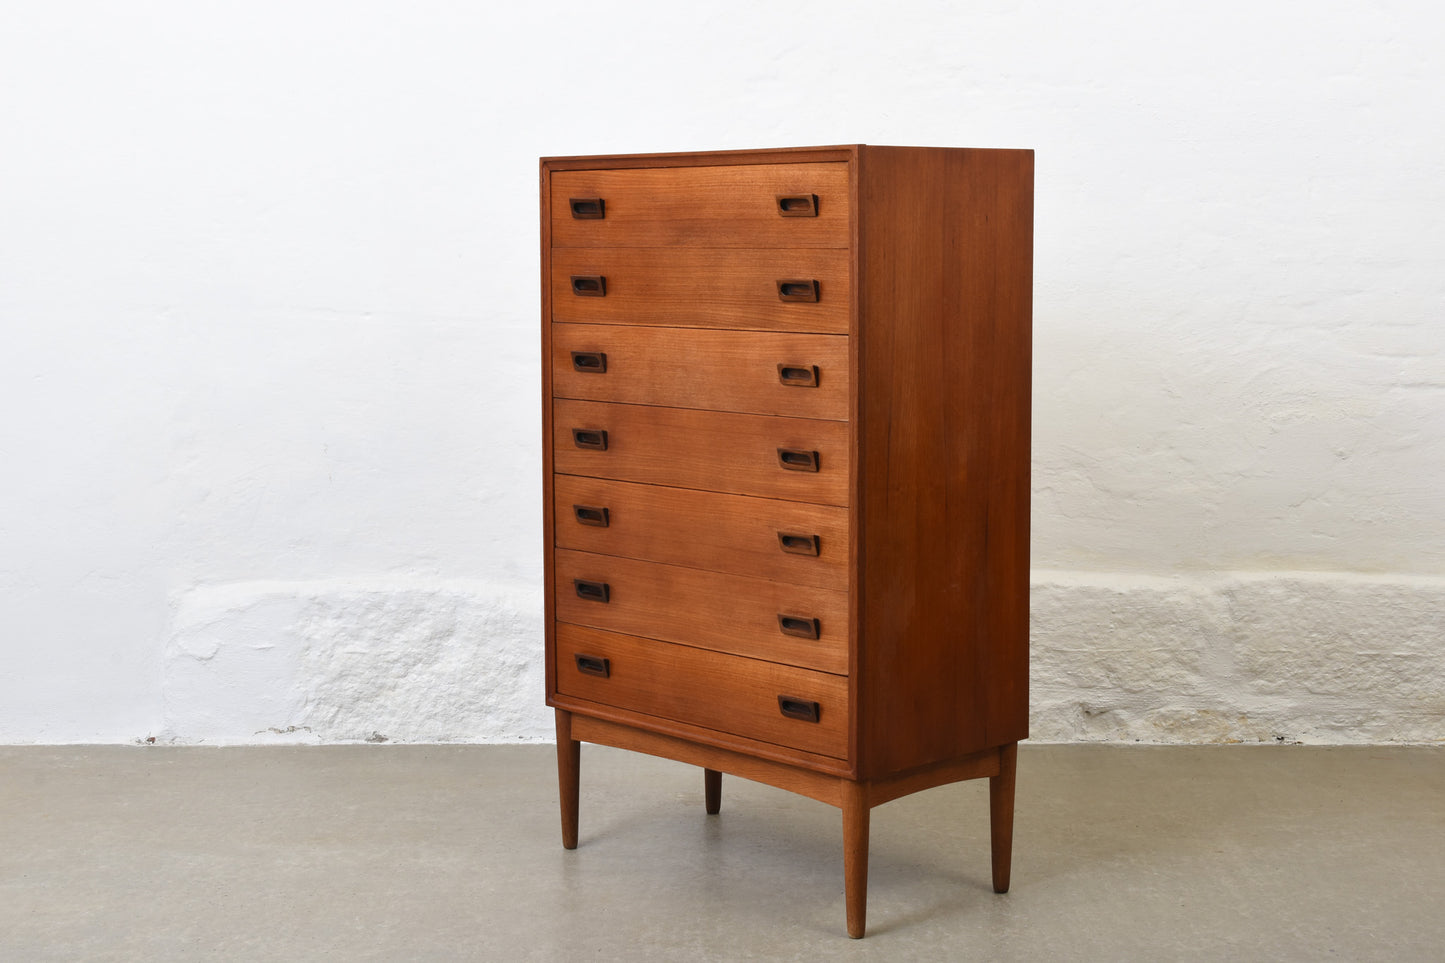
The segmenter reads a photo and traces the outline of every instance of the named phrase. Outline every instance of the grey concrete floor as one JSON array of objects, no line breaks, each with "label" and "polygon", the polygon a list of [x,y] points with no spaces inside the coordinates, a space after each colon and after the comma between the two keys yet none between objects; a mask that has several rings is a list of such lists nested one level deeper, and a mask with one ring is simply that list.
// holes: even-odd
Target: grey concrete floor
[{"label": "grey concrete floor", "polygon": [[616,751],[584,746],[581,845],[574,853],[560,849],[552,747],[267,747],[263,748],[0,747],[0,960],[704,960],[708,959],[1139,960],[1445,960],[1445,748],[1397,748],[1025,746],[1020,758],[1013,892],[995,896],[989,885],[986,781],[942,787],[873,810],[868,938],[851,942],[844,934],[839,813],[830,807],[738,779],[725,778],[722,815],[704,816],[698,769]]}]

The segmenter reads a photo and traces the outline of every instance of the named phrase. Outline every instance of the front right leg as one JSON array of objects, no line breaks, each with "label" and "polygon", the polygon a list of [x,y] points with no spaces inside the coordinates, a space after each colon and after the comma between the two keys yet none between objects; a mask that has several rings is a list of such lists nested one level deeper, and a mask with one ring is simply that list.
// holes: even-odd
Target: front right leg
[{"label": "front right leg", "polygon": [[1017,742],[999,748],[1000,769],[997,775],[990,777],[990,819],[993,886],[996,893],[1007,893],[1010,883],[1011,857],[1015,800]]}]

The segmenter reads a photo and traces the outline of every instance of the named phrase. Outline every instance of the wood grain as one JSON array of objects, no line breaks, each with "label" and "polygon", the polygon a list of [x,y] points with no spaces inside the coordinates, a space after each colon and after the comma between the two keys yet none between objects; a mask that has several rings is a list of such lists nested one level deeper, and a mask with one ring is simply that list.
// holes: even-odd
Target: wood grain
[{"label": "wood grain", "polygon": [[[551,319],[556,322],[603,323],[834,333],[847,332],[850,294],[848,251],[823,249],[718,249],[664,248],[554,248],[551,253]],[[786,279],[817,279],[820,298],[815,302],[780,301],[776,281]],[[605,276],[607,293],[603,298],[573,294],[571,276]]]},{"label": "wood grain", "polygon": [[[848,710],[845,680],[837,676],[689,647],[567,625],[558,625],[558,691],[571,696],[614,705],[838,758],[846,749]],[[780,694],[819,702],[821,710],[816,724],[783,717],[777,705]],[[574,658],[578,653],[609,659],[610,677],[601,678],[576,672]]]},{"label": "wood grain", "polygon": [[868,804],[875,807],[913,793],[960,781],[996,776],[999,771],[999,752],[995,749],[988,749],[962,758],[943,761],[868,782]]},{"label": "wood grain", "polygon": [[[835,505],[847,504],[848,468],[848,426],[842,422],[642,406],[560,400],[553,403],[553,447],[555,472]],[[777,451],[779,447],[820,452],[820,466],[817,472],[787,470],[779,466]],[[608,449],[601,452],[575,448],[572,428],[607,430]]]},{"label": "wood grain", "polygon": [[[554,397],[840,420],[847,420],[850,384],[847,340],[845,336],[595,324],[554,324],[551,341],[552,378]],[[819,369],[815,387],[788,386],[780,380],[778,364]],[[580,371],[573,366],[572,352],[600,352],[606,354],[606,372]]]},{"label": "wood grain", "polygon": [[[559,549],[555,554],[558,621],[671,641],[838,674],[848,672],[846,592],[628,559]],[[818,619],[821,628],[816,641],[782,633],[778,623],[778,614]],[[611,591],[606,603],[579,598],[573,579],[606,583]]]},{"label": "wood grain", "polygon": [[[603,479],[558,475],[555,488],[556,547],[692,567],[838,591],[848,590],[847,510],[839,507],[614,481]],[[819,554],[814,556],[785,553],[779,545],[778,532],[818,536]],[[609,523],[606,528],[578,523],[573,510],[574,505],[607,508]]]},{"label": "wood grain", "polygon": [[861,298],[858,322],[859,466],[860,767],[871,778],[1017,741],[1027,735],[1031,262],[1033,156],[1029,151],[868,148],[859,159]]},{"label": "wood grain", "polygon": [[731,166],[854,162],[862,145],[829,145],[825,146],[745,149],[721,151],[692,151],[546,157],[540,159],[541,170],[548,173],[577,170],[658,168],[667,169],[685,169],[703,166]]},{"label": "wood grain", "polygon": [[624,749],[643,752],[692,765],[702,766],[799,794],[836,807],[841,805],[841,788],[845,777],[825,772],[823,763],[838,761],[815,755],[816,764],[805,767],[770,757],[766,753],[773,749],[790,755],[797,752],[759,743],[741,743],[725,734],[715,745],[698,738],[682,738],[653,727],[643,728],[594,713],[574,716],[573,736],[583,741]]},{"label": "wood grain", "polygon": [[[679,169],[581,170],[558,172],[552,176],[552,243],[559,247],[632,247],[692,245],[713,249],[734,247],[847,248],[849,227],[848,172],[844,163],[696,167]],[[804,193],[818,196],[816,217],[783,217],[778,212],[777,196]],[[572,218],[568,202],[571,197],[596,197],[605,200],[605,218],[584,220]]]}]

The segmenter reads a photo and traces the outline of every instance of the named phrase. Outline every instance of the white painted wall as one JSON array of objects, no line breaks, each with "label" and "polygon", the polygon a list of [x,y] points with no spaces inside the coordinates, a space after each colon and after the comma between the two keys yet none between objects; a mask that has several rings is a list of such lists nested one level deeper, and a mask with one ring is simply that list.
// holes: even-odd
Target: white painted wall
[{"label": "white painted wall", "polygon": [[539,155],[847,143],[1033,147],[1038,151],[1035,442],[1034,735],[1047,739],[1387,741],[1445,740],[1445,125],[1445,14],[1428,2],[1177,3],[735,2],[725,4],[248,2],[8,3],[0,45],[0,741],[545,740],[550,728],[541,698],[536,160]]}]

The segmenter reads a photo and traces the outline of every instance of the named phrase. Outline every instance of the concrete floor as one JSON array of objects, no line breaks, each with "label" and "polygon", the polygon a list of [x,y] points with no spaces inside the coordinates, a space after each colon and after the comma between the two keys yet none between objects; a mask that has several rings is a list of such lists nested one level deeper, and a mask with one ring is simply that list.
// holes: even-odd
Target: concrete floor
[{"label": "concrete floor", "polygon": [[721,816],[704,816],[698,769],[591,746],[584,747],[581,846],[570,854],[560,848],[552,747],[344,747],[264,748],[0,747],[0,960],[702,960],[706,959],[1141,960],[1445,960],[1445,748],[1394,748],[1026,746],[1021,752],[1012,893],[994,896],[989,884],[986,781],[943,787],[887,804],[873,812],[868,938],[854,942],[844,936],[839,813],[828,806],[727,777]]}]

